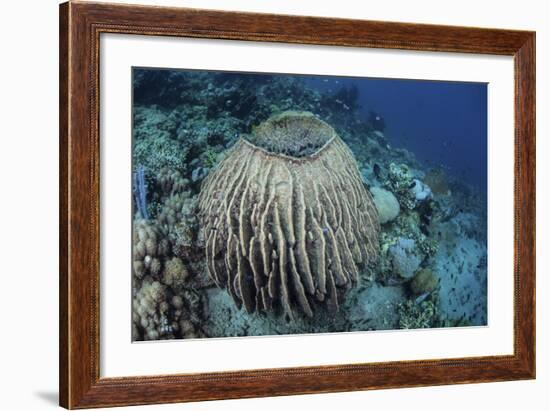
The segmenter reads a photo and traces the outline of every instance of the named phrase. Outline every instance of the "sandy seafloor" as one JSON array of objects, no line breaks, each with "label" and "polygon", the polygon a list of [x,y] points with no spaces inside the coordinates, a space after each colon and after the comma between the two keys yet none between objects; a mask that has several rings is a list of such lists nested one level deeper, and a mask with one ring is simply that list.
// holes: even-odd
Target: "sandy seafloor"
[{"label": "sandy seafloor", "polygon": [[[429,166],[416,159],[414,151],[392,145],[392,139],[359,108],[356,89],[345,87],[330,92],[312,89],[301,77],[245,76],[216,73],[134,69],[133,139],[134,202],[133,257],[133,339],[142,340],[271,335],[487,325],[487,236],[486,193],[453,175],[443,166]],[[272,115],[287,110],[311,112],[332,126],[353,152],[365,186],[380,197],[381,216],[380,255],[376,263],[361,270],[359,285],[347,291],[338,312],[332,313],[320,304],[310,319],[298,313],[290,322],[277,311],[266,313],[249,313],[237,307],[225,289],[218,288],[209,277],[205,266],[204,245],[196,212],[196,201],[202,182],[239,138]]]}]

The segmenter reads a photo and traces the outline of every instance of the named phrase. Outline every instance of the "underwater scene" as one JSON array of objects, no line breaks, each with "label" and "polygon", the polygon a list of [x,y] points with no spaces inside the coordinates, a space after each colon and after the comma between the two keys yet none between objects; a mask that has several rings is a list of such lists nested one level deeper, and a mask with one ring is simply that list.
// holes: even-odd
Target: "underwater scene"
[{"label": "underwater scene", "polygon": [[132,340],[137,341],[476,326],[487,326],[487,84],[481,83],[143,68],[132,68],[132,220]]}]

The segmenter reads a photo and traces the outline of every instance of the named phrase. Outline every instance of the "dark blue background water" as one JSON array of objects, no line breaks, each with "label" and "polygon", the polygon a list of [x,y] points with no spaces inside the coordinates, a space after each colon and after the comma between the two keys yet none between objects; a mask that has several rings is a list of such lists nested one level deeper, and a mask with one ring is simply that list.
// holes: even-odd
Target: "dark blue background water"
[{"label": "dark blue background water", "polygon": [[485,191],[487,184],[487,83],[475,83],[390,79],[383,79],[328,77],[309,77],[307,81],[309,85],[321,90],[337,92],[340,88],[355,85],[359,92],[359,103],[366,119],[370,110],[384,117],[386,128],[384,133],[393,147],[403,147],[415,153],[419,159],[431,165],[441,166],[449,173]]}]

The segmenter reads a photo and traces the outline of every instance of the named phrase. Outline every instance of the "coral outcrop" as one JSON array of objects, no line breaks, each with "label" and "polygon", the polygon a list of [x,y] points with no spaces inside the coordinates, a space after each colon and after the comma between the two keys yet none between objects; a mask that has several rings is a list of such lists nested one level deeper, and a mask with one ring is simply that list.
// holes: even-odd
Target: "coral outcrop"
[{"label": "coral outcrop", "polygon": [[165,265],[165,269],[163,275],[163,283],[172,287],[177,290],[182,287],[189,276],[189,273],[186,267],[180,258],[174,257],[167,261]]},{"label": "coral outcrop", "polygon": [[438,278],[433,272],[430,268],[424,268],[417,272],[412,280],[410,284],[410,288],[413,294],[420,295],[434,291],[438,285]]},{"label": "coral outcrop", "polygon": [[219,287],[226,288],[238,306],[243,305],[248,312],[273,310],[280,307],[289,319],[297,309],[311,317],[316,304],[325,304],[334,311],[338,309],[340,294],[358,282],[360,268],[377,258],[379,227],[378,214],[370,194],[364,186],[352,152],[330,126],[310,113],[300,112],[284,112],[269,119],[254,129],[252,135],[240,138],[232,149],[204,181],[199,198],[199,213],[205,241],[208,272]]},{"label": "coral outcrop", "polygon": [[391,163],[389,167],[387,178],[384,186],[394,193],[402,208],[410,210],[414,209],[416,205],[415,193],[410,189],[414,187],[415,183],[408,166],[404,164],[399,164]]},{"label": "coral outcrop", "polygon": [[142,286],[138,292],[135,299],[135,306],[133,311],[134,323],[140,326],[144,331],[144,339],[149,340],[154,340],[172,334],[173,330],[178,325],[174,322],[171,322],[168,315],[169,305],[166,300],[166,287],[157,281],[146,281]]},{"label": "coral outcrop", "polygon": [[134,221],[133,240],[133,271],[137,278],[142,278],[148,274],[155,278],[159,277],[161,270],[161,259],[169,253],[170,245],[166,239],[162,237],[157,226],[150,222],[144,219],[138,219]]},{"label": "coral outcrop", "polygon": [[399,328],[404,329],[432,328],[437,326],[439,322],[438,311],[436,303],[430,300],[426,300],[419,303],[412,300],[407,300],[407,301],[398,305],[397,309],[399,317]]},{"label": "coral outcrop", "polygon": [[396,244],[392,245],[389,250],[394,270],[403,278],[407,279],[412,278],[415,273],[418,269],[422,261],[422,257],[418,253],[416,249],[416,244],[413,239],[403,238],[399,238]]},{"label": "coral outcrop", "polygon": [[373,197],[374,202],[378,212],[380,224],[384,224],[391,221],[392,221],[399,215],[400,209],[399,203],[395,196],[391,192],[380,187],[372,187],[370,191]]},{"label": "coral outcrop", "polygon": [[414,179],[412,184],[411,191],[412,192],[414,196],[416,201],[420,202],[428,199],[432,197],[432,192],[429,186],[417,179]]}]

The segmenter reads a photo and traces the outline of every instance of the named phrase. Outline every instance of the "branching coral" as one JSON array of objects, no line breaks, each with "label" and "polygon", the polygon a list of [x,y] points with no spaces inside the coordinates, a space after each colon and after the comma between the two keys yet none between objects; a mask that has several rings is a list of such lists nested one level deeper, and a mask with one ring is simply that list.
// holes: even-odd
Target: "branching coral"
[{"label": "branching coral", "polygon": [[198,326],[200,322],[201,304],[200,298],[188,290],[181,289],[178,294],[174,294],[173,289],[161,282],[152,280],[146,276],[134,296],[133,303],[133,340],[148,340],[204,337],[203,333]]},{"label": "branching coral", "polygon": [[174,257],[165,263],[165,268],[163,274],[163,283],[170,286],[176,290],[181,288],[185,283],[189,276],[189,272],[187,268],[179,257]]},{"label": "branching coral", "polygon": [[394,163],[391,163],[388,172],[387,179],[384,184],[391,191],[395,194],[401,206],[406,209],[414,209],[416,202],[415,194],[411,190],[415,183],[408,167],[404,164],[398,165]]},{"label": "branching coral", "polygon": [[157,183],[160,187],[163,196],[168,196],[176,194],[183,192],[187,188],[189,184],[189,180],[183,177],[179,171],[175,170],[165,167],[158,172],[156,177],[157,179]]},{"label": "branching coral", "polygon": [[154,340],[173,333],[175,327],[177,327],[177,323],[170,322],[167,315],[169,310],[169,305],[167,302],[166,287],[157,281],[146,281],[139,290],[134,300],[135,307],[133,311],[134,321],[138,326],[138,329],[144,330],[144,339],[149,340]]},{"label": "branching coral", "polygon": [[187,156],[189,148],[186,144],[180,142],[174,138],[175,121],[161,111],[156,108],[146,108],[136,107],[134,115],[133,140],[133,159],[136,164],[143,165],[148,172],[155,176],[158,172],[164,168],[169,168],[173,170],[184,170],[186,165],[185,160]]},{"label": "branching coral", "polygon": [[185,192],[173,195],[166,200],[157,220],[166,228],[167,234],[171,242],[174,254],[179,257],[188,260],[195,260],[199,258],[203,255],[199,249],[203,247],[203,242],[199,236],[198,223],[198,219],[196,215],[196,197],[190,197],[190,192]]},{"label": "branching coral", "polygon": [[170,245],[168,241],[159,234],[159,229],[153,222],[149,222],[143,219],[138,219],[134,221],[133,239],[133,272],[137,278],[143,278],[147,273],[156,278],[160,275],[162,267],[161,262],[161,257],[167,255],[170,250]]},{"label": "branching coral", "polygon": [[254,135],[238,141],[232,150],[204,182],[199,201],[199,209],[206,242],[206,254],[209,273],[218,286],[226,288],[239,306],[243,305],[249,311],[269,311],[279,305],[289,318],[298,307],[308,316],[312,316],[315,302],[326,304],[335,311],[338,307],[338,292],[354,285],[358,281],[359,268],[377,258],[379,225],[377,212],[370,195],[363,185],[353,154],[330,126],[309,113],[287,112],[273,117],[257,128]]},{"label": "branching coral", "polygon": [[435,304],[432,300],[425,300],[419,303],[413,300],[407,300],[406,302],[398,305],[397,309],[399,317],[399,327],[403,329],[431,328],[437,325],[439,318],[436,302]]}]

